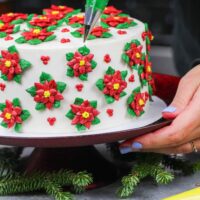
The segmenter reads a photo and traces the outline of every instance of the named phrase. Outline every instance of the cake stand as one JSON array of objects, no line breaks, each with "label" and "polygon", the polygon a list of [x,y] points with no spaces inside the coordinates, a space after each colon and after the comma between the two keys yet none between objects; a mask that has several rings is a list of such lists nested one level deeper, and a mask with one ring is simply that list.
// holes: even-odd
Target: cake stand
[{"label": "cake stand", "polygon": [[[46,171],[50,172],[55,171],[62,169],[71,169],[75,171],[83,171],[85,170],[93,175],[95,184],[89,187],[91,188],[104,185],[110,183],[116,179],[119,175],[119,170],[112,164],[101,156],[101,154],[95,149],[93,145],[98,144],[116,142],[122,140],[131,139],[131,138],[140,136],[159,129],[170,124],[172,122],[169,120],[160,119],[152,124],[139,128],[129,128],[121,130],[122,131],[117,130],[109,132],[104,132],[96,134],[86,134],[69,136],[55,137],[33,137],[24,138],[26,137],[21,137],[15,134],[13,137],[0,136],[0,144],[5,145],[17,146],[24,147],[35,147],[35,149],[31,155],[27,164],[26,165],[26,173],[30,175],[36,171]],[[154,77],[157,90],[155,95],[161,99],[165,101],[166,105],[170,103],[175,95],[180,78],[172,76],[160,74],[154,74]]]}]

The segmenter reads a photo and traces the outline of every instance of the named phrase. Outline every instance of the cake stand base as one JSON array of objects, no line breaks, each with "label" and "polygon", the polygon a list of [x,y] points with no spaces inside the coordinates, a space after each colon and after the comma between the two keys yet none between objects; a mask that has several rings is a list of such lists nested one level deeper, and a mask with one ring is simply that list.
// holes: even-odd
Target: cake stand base
[{"label": "cake stand base", "polygon": [[36,148],[31,155],[28,161],[26,168],[26,174],[31,175],[35,172],[53,172],[58,171],[62,169],[73,170],[74,172],[85,171],[92,174],[94,180],[94,184],[90,185],[88,189],[93,189],[107,185],[112,183],[119,178],[119,169],[113,164],[108,161],[92,146],[87,147],[71,148],[51,148],[47,149],[41,148]]}]

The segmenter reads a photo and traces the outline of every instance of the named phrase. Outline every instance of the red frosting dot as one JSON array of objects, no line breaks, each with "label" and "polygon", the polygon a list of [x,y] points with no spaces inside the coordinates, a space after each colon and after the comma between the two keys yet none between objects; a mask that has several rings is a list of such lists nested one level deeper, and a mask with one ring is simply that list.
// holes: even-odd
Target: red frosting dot
[{"label": "red frosting dot", "polygon": [[134,82],[135,80],[135,78],[133,74],[129,77],[128,81],[129,79],[129,82]]},{"label": "red frosting dot", "polygon": [[4,83],[0,83],[0,90],[3,91],[5,90],[6,86]]},{"label": "red frosting dot", "polygon": [[107,111],[106,111],[108,115],[108,116],[112,117],[114,112],[114,110],[112,109],[107,109]]},{"label": "red frosting dot", "polygon": [[119,30],[116,32],[120,35],[124,35],[127,34],[127,31]]},{"label": "red frosting dot", "polygon": [[59,41],[62,43],[68,43],[72,40],[65,38],[63,38]]},{"label": "red frosting dot", "polygon": [[41,60],[45,66],[46,65],[47,65],[50,60],[50,57],[48,56],[41,56]]},{"label": "red frosting dot", "polygon": [[78,84],[75,86],[78,92],[81,92],[83,89],[84,85],[82,84]]},{"label": "red frosting dot", "polygon": [[48,121],[50,126],[53,126],[55,124],[56,120],[56,118],[54,117],[52,118],[50,117],[46,120]]},{"label": "red frosting dot", "polygon": [[13,40],[13,37],[9,35],[7,37],[6,36],[4,40],[6,41]]},{"label": "red frosting dot", "polygon": [[107,54],[104,56],[104,60],[106,63],[110,63],[111,62],[111,58],[109,54]]},{"label": "red frosting dot", "polygon": [[64,28],[60,31],[64,33],[71,31],[69,29],[65,28]]}]

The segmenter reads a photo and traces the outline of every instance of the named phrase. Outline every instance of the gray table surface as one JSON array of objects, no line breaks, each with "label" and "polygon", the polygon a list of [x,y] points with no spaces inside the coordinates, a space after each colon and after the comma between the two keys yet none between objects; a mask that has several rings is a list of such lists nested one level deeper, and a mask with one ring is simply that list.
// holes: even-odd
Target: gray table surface
[{"label": "gray table surface", "polygon": [[[171,184],[167,185],[158,186],[152,183],[154,182],[150,181],[145,181],[140,184],[132,198],[126,199],[129,200],[160,200],[169,196],[177,194],[193,188],[197,187],[197,185],[200,185],[200,173],[197,173],[191,176],[178,176]],[[118,199],[116,195],[116,191],[119,187],[120,185],[120,181],[117,181],[117,182],[105,187],[98,189],[86,192],[83,194],[75,196],[77,200],[113,200]],[[0,200],[49,200],[54,199],[44,195],[16,195],[18,196],[14,196],[0,197]],[[98,146],[97,148],[104,156],[106,152],[106,158],[109,159],[108,151],[107,154],[104,146]],[[190,156],[189,155],[189,159],[194,160],[199,159],[199,154],[194,154]],[[29,154],[31,153],[31,149],[27,149],[24,154],[25,155]],[[200,200],[200,195],[199,198]]]}]

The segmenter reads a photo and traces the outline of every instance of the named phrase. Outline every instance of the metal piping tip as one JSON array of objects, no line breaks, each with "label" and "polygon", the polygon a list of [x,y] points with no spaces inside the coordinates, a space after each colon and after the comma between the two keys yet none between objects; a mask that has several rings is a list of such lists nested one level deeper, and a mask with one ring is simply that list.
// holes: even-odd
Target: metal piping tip
[{"label": "metal piping tip", "polygon": [[91,27],[90,25],[85,25],[84,36],[84,43],[85,43],[89,35]]}]

